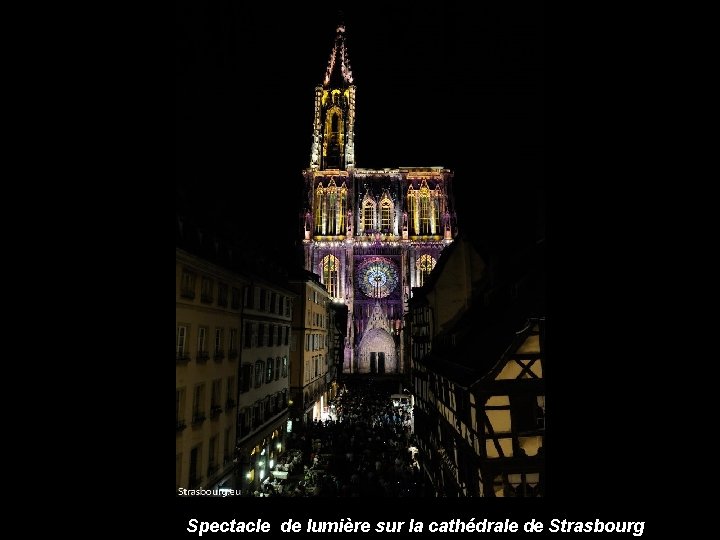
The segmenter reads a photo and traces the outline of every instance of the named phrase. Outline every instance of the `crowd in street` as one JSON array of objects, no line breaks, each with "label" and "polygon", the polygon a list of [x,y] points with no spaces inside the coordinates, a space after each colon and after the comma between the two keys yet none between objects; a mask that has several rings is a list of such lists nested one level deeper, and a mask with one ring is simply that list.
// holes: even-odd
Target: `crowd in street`
[{"label": "crowd in street", "polygon": [[393,382],[370,378],[345,381],[336,399],[330,405],[331,412],[325,421],[316,420],[302,430],[294,430],[289,439],[288,448],[302,455],[303,475],[289,476],[281,492],[268,487],[266,495],[346,497],[391,497],[434,496],[430,486],[426,484],[413,452],[412,411],[410,405],[391,400]]}]

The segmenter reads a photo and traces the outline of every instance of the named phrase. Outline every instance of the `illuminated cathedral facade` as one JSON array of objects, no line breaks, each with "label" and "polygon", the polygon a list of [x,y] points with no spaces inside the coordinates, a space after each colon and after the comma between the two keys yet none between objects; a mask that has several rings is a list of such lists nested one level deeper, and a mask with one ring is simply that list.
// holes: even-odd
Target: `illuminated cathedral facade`
[{"label": "illuminated cathedral facade", "polygon": [[346,304],[349,310],[343,369],[343,373],[403,373],[403,319],[413,287],[419,287],[434,267],[442,250],[452,242],[457,230],[451,194],[452,171],[439,167],[405,167],[376,170],[356,168],[354,135],[356,90],[345,43],[345,28],[342,24],[337,27],[335,40],[323,82],[316,87],[310,166],[304,171],[305,191],[303,228],[305,268],[319,275],[333,301]]}]

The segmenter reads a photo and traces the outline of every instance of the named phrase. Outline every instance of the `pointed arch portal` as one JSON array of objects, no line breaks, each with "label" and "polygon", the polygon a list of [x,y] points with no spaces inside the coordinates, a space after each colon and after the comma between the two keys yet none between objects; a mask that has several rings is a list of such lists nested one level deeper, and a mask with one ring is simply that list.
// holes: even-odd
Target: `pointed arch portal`
[{"label": "pointed arch portal", "polygon": [[358,369],[360,373],[377,373],[379,374],[396,372],[396,353],[395,342],[392,336],[383,328],[373,328],[365,333],[359,345],[359,362]]}]

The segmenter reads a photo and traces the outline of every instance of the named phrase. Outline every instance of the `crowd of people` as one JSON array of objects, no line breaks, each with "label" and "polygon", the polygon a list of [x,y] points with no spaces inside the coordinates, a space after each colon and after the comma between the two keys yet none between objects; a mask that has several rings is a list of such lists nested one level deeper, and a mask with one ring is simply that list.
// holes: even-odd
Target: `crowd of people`
[{"label": "crowd of people", "polygon": [[288,437],[288,449],[300,452],[303,464],[302,475],[289,476],[281,492],[271,489],[270,496],[383,497],[433,496],[430,485],[426,484],[413,450],[412,413],[410,404],[391,399],[391,388],[396,382],[368,378],[346,381],[335,400],[330,405],[331,415],[324,421],[316,420],[310,425],[294,430]]}]

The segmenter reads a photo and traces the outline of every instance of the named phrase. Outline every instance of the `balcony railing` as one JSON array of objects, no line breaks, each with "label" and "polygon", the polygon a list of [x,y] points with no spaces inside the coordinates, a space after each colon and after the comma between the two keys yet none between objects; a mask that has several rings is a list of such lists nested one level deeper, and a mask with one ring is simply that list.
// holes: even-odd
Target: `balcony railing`
[{"label": "balcony railing", "polygon": [[236,406],[236,402],[234,400],[230,399],[226,401],[225,407],[226,411],[228,411],[232,409]]},{"label": "balcony railing", "polygon": [[196,357],[196,361],[199,363],[206,363],[209,358],[209,352],[207,351],[198,351]]},{"label": "balcony railing", "polygon": [[204,412],[198,412],[193,415],[193,418],[192,423],[193,427],[201,425],[206,419]]},{"label": "balcony railing", "polygon": [[228,359],[232,360],[237,358],[238,357],[238,353],[237,349],[230,349],[228,353]]},{"label": "balcony railing", "polygon": [[223,459],[223,465],[226,465],[232,461],[232,456],[226,455]]},{"label": "balcony railing", "polygon": [[176,423],[176,433],[179,433],[183,431],[187,426],[184,420],[177,420]]},{"label": "balcony railing", "polygon": [[215,419],[219,416],[222,411],[222,407],[215,405],[214,404],[211,408],[211,419]]},{"label": "balcony railing", "polygon": [[225,353],[223,350],[219,350],[214,353],[214,359],[217,363],[218,362],[222,361],[225,357]]},{"label": "balcony railing", "polygon": [[190,359],[189,355],[184,352],[185,351],[179,351],[181,352],[176,351],[176,363],[182,364],[186,364]]}]

